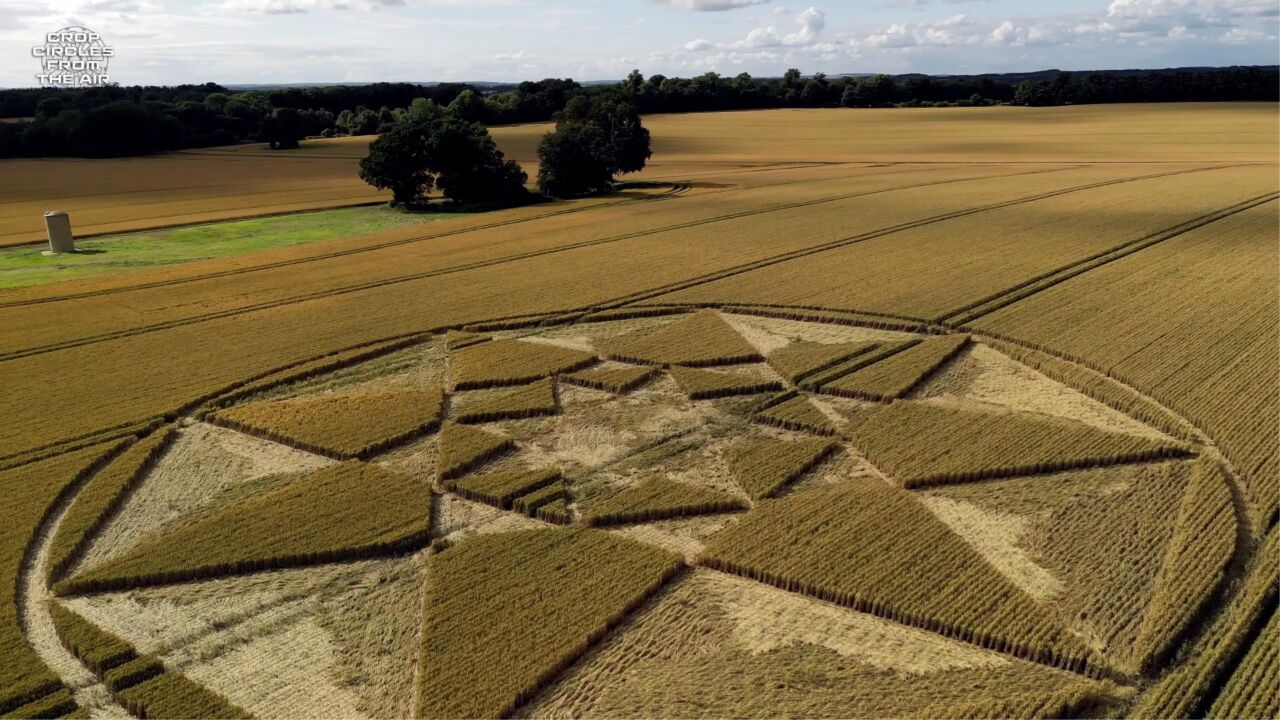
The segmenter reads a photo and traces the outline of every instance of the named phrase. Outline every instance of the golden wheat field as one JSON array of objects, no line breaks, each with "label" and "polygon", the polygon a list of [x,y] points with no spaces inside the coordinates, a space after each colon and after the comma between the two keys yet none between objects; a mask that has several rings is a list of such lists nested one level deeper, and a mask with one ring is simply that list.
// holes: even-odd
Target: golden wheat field
[{"label": "golden wheat field", "polygon": [[[655,148],[642,188],[612,196],[537,205],[156,269],[0,291],[0,717],[894,717],[1258,717],[1275,715],[1280,449],[1280,170],[1274,105],[1190,104],[1040,108],[760,111],[647,117]],[[70,211],[96,233],[380,200],[354,174],[368,138],[313,141],[291,155],[246,145],[127,160],[0,161],[0,244],[32,240],[46,203]],[[529,168],[543,125],[495,128],[498,144]]]}]

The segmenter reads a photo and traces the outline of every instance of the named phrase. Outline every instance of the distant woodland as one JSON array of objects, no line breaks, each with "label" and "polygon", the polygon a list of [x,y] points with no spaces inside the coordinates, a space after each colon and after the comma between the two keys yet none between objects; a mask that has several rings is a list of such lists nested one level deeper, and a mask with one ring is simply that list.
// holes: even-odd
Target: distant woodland
[{"label": "distant woodland", "polygon": [[1075,73],[1052,71],[1014,75],[956,76],[806,76],[794,68],[779,78],[724,77],[712,72],[692,78],[644,76],[637,70],[618,83],[581,84],[573,80],[553,78],[510,85],[388,83],[236,90],[215,84],[167,86],[113,86],[77,90],[17,89],[0,91],[0,149],[0,157],[82,156],[87,157],[129,156],[177,149],[264,141],[280,148],[295,147],[304,137],[378,134],[417,99],[425,98],[472,122],[495,125],[549,120],[576,96],[626,103],[642,114],[795,107],[909,107],[1011,105],[1042,106],[1078,104],[1215,101],[1280,101],[1280,70],[1273,66]]}]

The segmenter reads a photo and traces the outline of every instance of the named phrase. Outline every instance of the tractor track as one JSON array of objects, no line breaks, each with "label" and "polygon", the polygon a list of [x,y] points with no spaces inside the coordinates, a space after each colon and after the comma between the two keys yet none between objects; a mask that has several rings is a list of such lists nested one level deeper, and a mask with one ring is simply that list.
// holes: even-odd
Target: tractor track
[{"label": "tractor track", "polygon": [[1062,196],[1067,194],[1116,185],[1178,175],[1209,171],[1234,166],[1216,166],[1189,169],[1097,182],[957,211],[850,236],[816,246],[782,254],[660,287],[639,292],[596,306],[593,310],[606,310],[644,301],[670,293],[796,259],[896,233],[902,231],[981,213]]},{"label": "tractor track", "polygon": [[[31,347],[0,354],[0,362],[22,358],[226,317],[396,284],[505,264],[511,262],[612,243],[731,220],[896,191],[947,184],[1021,175],[1060,172],[1061,168],[992,176],[986,175],[859,192],[804,201],[758,210],[743,211],[724,215],[533,251],[510,256],[350,285],[219,311],[40,346]],[[994,208],[996,206],[983,206],[978,208],[919,221],[924,224]],[[1063,191],[1084,190],[1096,185],[1089,185]],[[906,229],[901,225],[880,234]],[[1105,183],[1128,182],[1131,178]],[[1037,198],[1028,198],[1018,202],[1027,202]],[[827,243],[818,249],[830,249]],[[34,302],[20,305],[38,304]]]},{"label": "tractor track", "polygon": [[[659,195],[641,199],[629,198],[598,204],[565,208],[529,217],[515,218],[396,240],[311,256],[185,277],[90,291],[4,302],[0,302],[0,308],[19,307],[165,287],[256,272],[376,251],[393,247],[541,220],[621,205],[669,200],[683,196],[693,187],[693,183],[671,182],[671,189]],[[761,186],[744,187],[736,186],[701,193],[698,197],[755,189]],[[778,172],[817,166],[789,164],[785,167],[758,168],[752,172]],[[830,181],[831,178],[786,181],[769,185],[774,187]],[[903,172],[917,172],[948,168],[944,166],[907,167]],[[1085,165],[1060,165],[1040,172],[1060,171]],[[824,163],[820,166],[832,166],[846,163]],[[897,189],[909,189],[916,186],[905,186]],[[972,163],[976,167],[983,167],[982,163]],[[862,164],[855,169],[866,169]],[[1014,175],[1035,173],[1011,173]]]}]

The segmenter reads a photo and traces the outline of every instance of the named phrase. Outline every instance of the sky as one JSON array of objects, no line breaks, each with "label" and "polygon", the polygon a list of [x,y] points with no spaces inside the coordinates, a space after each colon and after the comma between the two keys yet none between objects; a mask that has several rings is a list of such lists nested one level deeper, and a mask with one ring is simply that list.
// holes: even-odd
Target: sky
[{"label": "sky", "polygon": [[115,52],[108,69],[112,81],[125,85],[215,82],[224,84],[393,81],[508,81],[560,77],[588,80],[619,79],[635,67],[644,73],[686,77],[712,71],[727,75],[777,76],[791,66],[810,73],[901,73],[964,74],[1061,68],[1071,70],[1280,63],[1277,35],[1280,0],[811,0],[799,3],[758,0],[0,0],[0,87],[34,87],[39,64],[30,51],[49,32],[77,24],[99,33]]}]

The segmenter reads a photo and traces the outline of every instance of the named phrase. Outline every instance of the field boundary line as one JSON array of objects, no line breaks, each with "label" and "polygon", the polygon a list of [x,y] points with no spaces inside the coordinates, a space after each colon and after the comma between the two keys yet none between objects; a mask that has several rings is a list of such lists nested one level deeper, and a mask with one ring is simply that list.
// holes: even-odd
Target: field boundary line
[{"label": "field boundary line", "polygon": [[[506,257],[371,281],[337,288],[332,288],[240,307],[69,340],[44,346],[35,346],[0,354],[1,362],[192,324],[298,303],[407,282],[500,265],[521,260],[618,242],[720,222],[878,194],[938,185],[1061,171],[1056,170],[1015,173],[1008,175],[981,176],[884,189],[818,199],[760,210],[742,212],[695,221],[533,251]],[[7,306],[0,303],[0,308],[41,304],[63,299],[80,299],[69,297],[18,302]],[[113,294],[120,290],[111,290],[79,297]],[[985,209],[981,208],[963,213],[967,214]],[[241,274],[237,270],[226,274]],[[215,276],[199,278],[210,279]]]},{"label": "field boundary line", "polygon": [[932,321],[949,326],[959,327],[1084,273],[1162,242],[1280,198],[1280,193],[1271,192],[1213,211],[1171,227],[1153,232],[1049,271],[1029,280],[933,318]]}]

